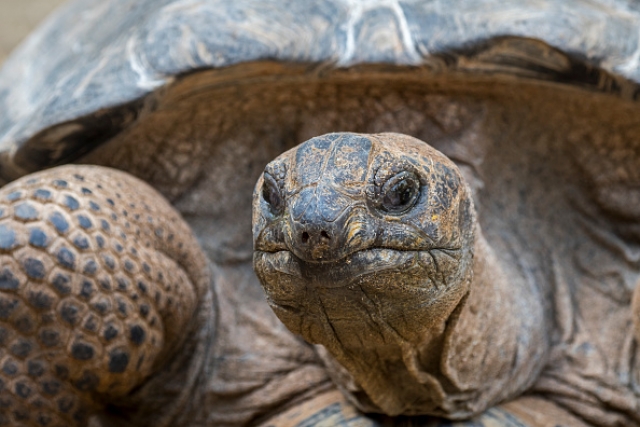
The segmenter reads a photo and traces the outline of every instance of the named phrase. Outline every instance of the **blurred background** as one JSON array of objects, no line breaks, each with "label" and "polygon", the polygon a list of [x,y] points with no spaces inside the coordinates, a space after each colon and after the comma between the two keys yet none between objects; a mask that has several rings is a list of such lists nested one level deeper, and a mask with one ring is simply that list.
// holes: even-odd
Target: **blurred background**
[{"label": "blurred background", "polygon": [[0,64],[4,61],[11,51],[34,27],[52,11],[66,0],[0,0]]}]

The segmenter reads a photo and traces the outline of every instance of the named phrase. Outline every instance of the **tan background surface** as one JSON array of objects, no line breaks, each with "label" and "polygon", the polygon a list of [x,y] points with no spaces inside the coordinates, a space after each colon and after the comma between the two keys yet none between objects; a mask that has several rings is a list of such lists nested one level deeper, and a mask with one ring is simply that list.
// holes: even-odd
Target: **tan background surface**
[{"label": "tan background surface", "polygon": [[67,0],[0,0],[0,63],[2,63],[14,47],[45,17],[55,8]]}]

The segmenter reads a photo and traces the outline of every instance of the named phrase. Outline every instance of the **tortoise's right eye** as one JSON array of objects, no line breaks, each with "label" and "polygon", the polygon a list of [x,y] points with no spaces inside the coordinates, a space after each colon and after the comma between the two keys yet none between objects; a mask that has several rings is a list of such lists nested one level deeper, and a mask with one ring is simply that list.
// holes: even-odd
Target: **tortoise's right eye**
[{"label": "tortoise's right eye", "polygon": [[282,212],[283,202],[280,190],[278,185],[274,178],[269,174],[265,173],[263,178],[262,197],[269,204],[272,214],[278,215]]}]

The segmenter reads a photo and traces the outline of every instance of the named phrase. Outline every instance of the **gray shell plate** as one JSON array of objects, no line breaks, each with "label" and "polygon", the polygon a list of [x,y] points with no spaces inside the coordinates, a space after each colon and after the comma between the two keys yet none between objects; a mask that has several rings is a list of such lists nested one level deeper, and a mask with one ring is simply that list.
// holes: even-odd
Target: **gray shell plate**
[{"label": "gray shell plate", "polygon": [[522,44],[522,54],[488,56],[494,70],[618,93],[625,98],[636,99],[640,80],[640,5],[630,0],[573,1],[547,0],[318,0],[313,2],[291,0],[75,0],[54,13],[8,60],[0,73],[0,182],[35,170],[71,161],[112,137],[135,121],[147,95],[189,72],[262,60],[318,64],[340,67],[372,63],[407,65],[427,64],[435,58],[448,69],[461,68],[459,58],[486,50],[504,37],[537,39],[558,50],[541,51],[534,45]]}]

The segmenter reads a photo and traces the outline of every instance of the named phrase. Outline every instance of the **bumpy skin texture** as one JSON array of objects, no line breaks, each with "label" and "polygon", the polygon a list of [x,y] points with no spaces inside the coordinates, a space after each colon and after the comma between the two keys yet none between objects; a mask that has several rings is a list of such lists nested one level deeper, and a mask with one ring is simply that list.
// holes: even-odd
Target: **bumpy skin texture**
[{"label": "bumpy skin texture", "polygon": [[541,303],[519,286],[517,276],[508,278],[480,232],[472,206],[471,193],[455,165],[443,155],[417,139],[399,134],[362,135],[345,133],[327,135],[311,139],[268,164],[254,195],[254,265],[272,308],[289,329],[313,343],[324,345],[319,350],[339,387],[364,411],[398,415],[428,414],[463,419],[486,410],[489,406],[518,394],[531,385],[542,366],[547,343],[541,319]]},{"label": "bumpy skin texture", "polygon": [[90,414],[99,410],[108,401],[116,400],[140,385],[173,354],[192,328],[194,314],[208,284],[206,261],[191,232],[179,215],[155,190],[139,180],[119,171],[93,166],[66,166],[28,176],[2,188],[0,196],[0,425],[39,426],[85,425]]}]

